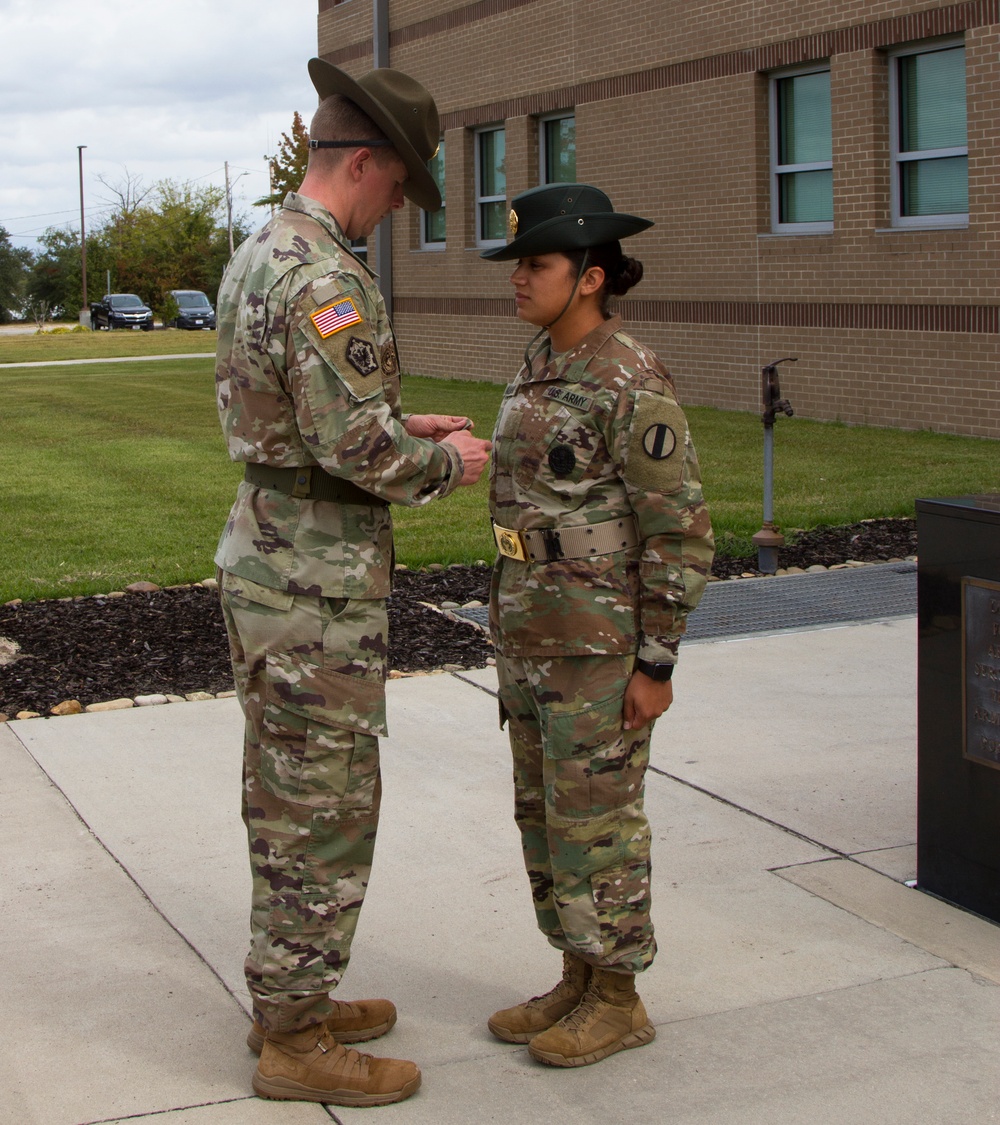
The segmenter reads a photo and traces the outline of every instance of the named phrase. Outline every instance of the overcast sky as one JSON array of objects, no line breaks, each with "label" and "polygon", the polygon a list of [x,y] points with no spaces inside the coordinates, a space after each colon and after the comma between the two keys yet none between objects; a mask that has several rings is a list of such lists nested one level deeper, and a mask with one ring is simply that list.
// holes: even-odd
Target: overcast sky
[{"label": "overcast sky", "polygon": [[114,197],[100,180],[116,185],[138,177],[147,188],[163,178],[194,185],[225,185],[225,162],[229,161],[235,212],[247,213],[252,228],[265,221],[265,211],[249,204],[269,192],[265,153],[274,153],[296,110],[308,121],[317,102],[305,65],[317,52],[317,0],[0,0],[0,222],[16,245],[35,249],[35,239],[49,226],[80,230],[79,144],[87,146],[83,153],[85,214],[88,228],[98,224]]}]

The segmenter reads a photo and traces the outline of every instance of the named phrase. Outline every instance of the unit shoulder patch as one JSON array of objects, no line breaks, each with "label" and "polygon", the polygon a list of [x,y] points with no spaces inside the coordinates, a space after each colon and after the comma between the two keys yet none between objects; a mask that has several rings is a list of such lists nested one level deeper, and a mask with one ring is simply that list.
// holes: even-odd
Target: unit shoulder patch
[{"label": "unit shoulder patch", "polygon": [[680,406],[667,395],[642,392],[636,394],[629,439],[624,477],[628,482],[639,487],[668,494],[676,491],[682,486],[687,436],[686,418]]},{"label": "unit shoulder patch", "polygon": [[353,336],[348,339],[345,357],[350,365],[363,377],[369,376],[379,368],[374,346],[370,340]]}]

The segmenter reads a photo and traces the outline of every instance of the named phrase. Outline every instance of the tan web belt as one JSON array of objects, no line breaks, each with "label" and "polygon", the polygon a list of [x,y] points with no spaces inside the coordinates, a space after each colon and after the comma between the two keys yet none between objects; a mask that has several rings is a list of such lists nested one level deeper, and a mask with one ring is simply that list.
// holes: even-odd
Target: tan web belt
[{"label": "tan web belt", "polygon": [[614,553],[634,546],[640,541],[634,517],[629,516],[592,525],[585,525],[559,529],[543,529],[522,531],[507,529],[494,523],[493,529],[499,552],[506,557],[522,561],[555,561],[559,559],[573,559]]},{"label": "tan web belt", "polygon": [[246,463],[244,479],[257,487],[278,491],[296,498],[380,506],[384,506],[387,502],[381,498],[362,489],[350,481],[327,473],[319,466],[281,468],[257,463]]}]

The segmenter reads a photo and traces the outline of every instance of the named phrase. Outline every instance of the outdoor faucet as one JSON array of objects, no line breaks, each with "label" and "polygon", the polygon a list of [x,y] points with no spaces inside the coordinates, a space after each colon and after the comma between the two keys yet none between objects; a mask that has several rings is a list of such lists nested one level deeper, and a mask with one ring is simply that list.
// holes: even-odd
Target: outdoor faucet
[{"label": "outdoor faucet", "polygon": [[764,366],[761,370],[762,418],[764,429],[764,477],[763,526],[751,539],[758,549],[758,567],[763,574],[774,574],[777,568],[777,549],[784,545],[785,540],[773,523],[773,427],[778,411],[792,417],[794,412],[789,401],[781,396],[777,366],[785,362],[796,362],[798,357],[785,357]]}]

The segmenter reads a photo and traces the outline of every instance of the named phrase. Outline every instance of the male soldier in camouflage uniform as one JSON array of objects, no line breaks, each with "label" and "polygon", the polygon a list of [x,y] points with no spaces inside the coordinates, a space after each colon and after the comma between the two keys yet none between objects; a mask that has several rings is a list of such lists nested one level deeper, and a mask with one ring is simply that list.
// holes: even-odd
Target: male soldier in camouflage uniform
[{"label": "male soldier in camouflage uniform", "polygon": [[310,128],[310,159],[305,180],[266,227],[242,244],[226,271],[219,294],[218,407],[231,458],[247,465],[216,556],[238,694],[245,714],[244,809],[252,866],[251,948],[244,967],[256,1018],[247,1043],[261,1055],[252,1085],[260,1096],[368,1106],[402,1100],[419,1086],[420,1074],[414,1063],[360,1054],[341,1045],[375,1038],[394,1025],[396,1010],[387,999],[345,1003],[330,998],[347,964],[370,869],[379,809],[378,735],[385,733],[386,611],[393,560],[390,502],[418,506],[477,480],[488,458],[489,443],[472,437],[466,417],[401,415],[398,363],[393,335],[374,277],[348,247],[409,197],[428,211],[440,207],[440,195],[425,165],[438,145],[438,113],[425,88],[400,72],[381,68],[357,80],[315,58],[309,70],[321,101]]},{"label": "male soldier in camouflage uniform", "polygon": [[566,184],[535,188],[514,199],[510,222],[515,241],[481,256],[519,262],[512,276],[520,315],[550,334],[508,387],[497,419],[491,475],[491,510],[500,553],[491,590],[491,625],[496,646],[502,718],[508,720],[514,767],[515,810],[539,928],[564,955],[564,978],[550,993],[492,1015],[488,1026],[499,1039],[528,1045],[533,1058],[556,1066],[581,1066],[650,1041],[656,1033],[634,988],[634,975],[650,966],[656,949],[650,917],[650,830],[642,805],[652,721],[672,702],[671,677],[687,615],[701,598],[713,555],[713,538],[690,433],[667,370],[657,357],[624,331],[619,316],[607,316],[607,296],[622,294],[641,277],[641,264],[623,256],[617,240],[652,225],[647,219],[614,213],[605,194],[588,185]]}]

